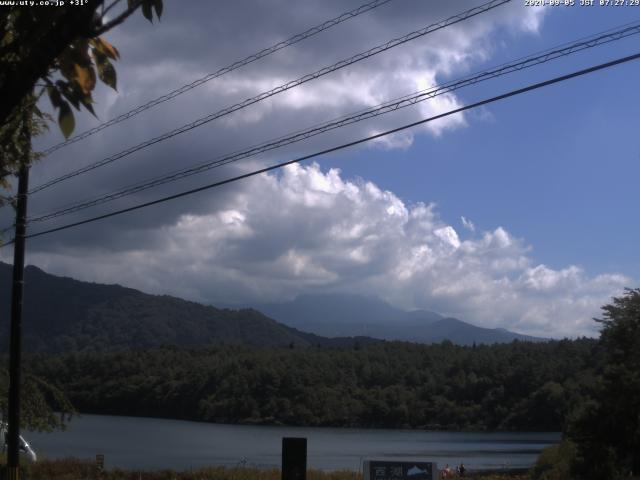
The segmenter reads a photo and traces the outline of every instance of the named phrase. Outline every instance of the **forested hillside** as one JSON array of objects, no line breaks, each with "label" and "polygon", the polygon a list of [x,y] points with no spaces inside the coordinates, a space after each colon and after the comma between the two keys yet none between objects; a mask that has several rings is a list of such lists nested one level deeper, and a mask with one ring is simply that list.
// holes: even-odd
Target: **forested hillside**
[{"label": "forested hillside", "polygon": [[[438,342],[447,339],[459,344],[506,342],[513,340],[541,340],[498,329],[481,328],[452,318],[444,318],[431,312],[405,312],[394,308],[379,300],[362,297],[339,295],[308,297],[292,304],[295,308],[277,310],[283,318],[267,316],[253,308],[231,309],[209,306],[166,295],[152,295],[118,285],[108,285],[81,281],[49,274],[34,266],[25,268],[26,285],[24,302],[23,339],[25,351],[48,353],[59,353],[118,350],[133,348],[151,348],[166,345],[197,347],[230,344],[261,346],[316,346],[349,346],[376,342],[375,338],[426,343]],[[0,315],[9,318],[11,283],[11,266],[0,262]],[[8,344],[8,322],[0,325],[0,353]],[[326,328],[315,328],[322,323]]]},{"label": "forested hillside", "polygon": [[54,357],[31,357],[26,361],[34,372],[60,385],[80,412],[109,414],[150,416],[231,423],[267,423],[271,424],[466,429],[515,429],[549,431],[561,430],[566,413],[587,395],[599,366],[599,356],[594,339],[540,343],[517,342],[492,346],[460,347],[447,342],[429,346],[396,342],[349,348],[251,348],[234,346],[203,349],[164,348],[146,351],[78,354]]},{"label": "forested hillside", "polygon": [[[26,282],[23,325],[24,347],[26,351],[52,353],[113,350],[133,348],[147,348],[171,345],[191,347],[230,344],[269,346],[352,345],[355,341],[366,343],[374,340],[363,338],[358,339],[344,338],[328,339],[303,332],[279,323],[252,309],[229,310],[212,307],[165,295],[151,295],[118,285],[107,285],[80,281],[70,278],[51,275],[36,267],[28,266],[25,272]],[[9,319],[11,266],[0,262],[0,312]],[[8,321],[0,324],[0,351],[6,350],[8,343]]]}]

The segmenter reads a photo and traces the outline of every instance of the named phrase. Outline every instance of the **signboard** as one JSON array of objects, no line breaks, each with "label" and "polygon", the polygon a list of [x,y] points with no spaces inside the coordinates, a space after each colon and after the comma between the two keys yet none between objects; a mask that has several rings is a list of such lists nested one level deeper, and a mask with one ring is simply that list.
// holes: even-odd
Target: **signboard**
[{"label": "signboard", "polygon": [[400,461],[378,460],[366,460],[364,463],[364,480],[437,480],[437,475],[438,471],[436,462],[410,461],[404,460]]},{"label": "signboard", "polygon": [[307,453],[307,438],[282,437],[282,459],[281,480],[306,480]]}]

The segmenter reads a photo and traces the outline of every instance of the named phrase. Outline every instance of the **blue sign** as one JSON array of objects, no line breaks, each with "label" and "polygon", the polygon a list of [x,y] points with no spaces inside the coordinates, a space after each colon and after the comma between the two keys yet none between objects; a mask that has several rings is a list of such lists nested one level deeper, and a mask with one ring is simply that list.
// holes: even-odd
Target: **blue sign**
[{"label": "blue sign", "polygon": [[407,461],[368,460],[364,462],[364,480],[433,480],[436,478],[437,466],[434,462]]}]

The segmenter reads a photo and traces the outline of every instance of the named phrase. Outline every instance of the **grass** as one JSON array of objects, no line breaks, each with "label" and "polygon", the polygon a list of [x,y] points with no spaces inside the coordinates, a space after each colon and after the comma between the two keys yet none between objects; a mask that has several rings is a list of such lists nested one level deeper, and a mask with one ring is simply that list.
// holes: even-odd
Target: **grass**
[{"label": "grass", "polygon": [[[212,467],[179,472],[171,470],[149,471],[114,469],[108,469],[102,472],[98,471],[94,462],[90,461],[71,458],[52,460],[44,460],[24,466],[24,478],[28,480],[281,480],[281,474],[279,469],[261,469],[241,467],[236,468],[220,467]],[[362,474],[348,470],[329,472],[325,472],[318,470],[308,470],[307,475],[307,480],[362,480]],[[469,480],[530,480],[529,475],[518,473],[502,473],[484,472],[480,473],[470,473],[464,477]]]},{"label": "grass", "polygon": [[[185,471],[163,470],[152,471],[128,470],[114,468],[98,472],[95,462],[70,458],[51,460],[41,460],[34,464],[24,466],[25,478],[29,480],[281,480],[281,474],[279,469],[261,469],[241,467],[234,468],[224,467],[210,467]],[[307,480],[362,480],[362,475],[351,471],[345,471],[325,472],[317,470],[309,470],[307,474]]]}]

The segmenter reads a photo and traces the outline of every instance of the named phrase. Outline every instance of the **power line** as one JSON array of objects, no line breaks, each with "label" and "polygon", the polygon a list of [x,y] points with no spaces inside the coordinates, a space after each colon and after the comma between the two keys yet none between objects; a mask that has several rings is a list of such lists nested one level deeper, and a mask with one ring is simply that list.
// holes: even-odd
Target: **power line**
[{"label": "power line", "polygon": [[47,155],[57,150],[84,139],[104,129],[133,117],[142,112],[161,104],[209,81],[224,75],[244,66],[315,35],[334,26],[388,3],[393,0],[374,0],[313,27],[240,60],[187,84],[116,117],[46,149],[43,153]]},{"label": "power line", "polygon": [[120,189],[82,202],[77,202],[53,212],[30,218],[28,223],[40,222],[49,220],[73,213],[155,187],[272,150],[307,139],[320,134],[371,118],[395,111],[461,88],[558,59],[586,49],[592,48],[640,33],[640,21],[624,28],[604,34],[596,34],[580,41],[561,48],[554,47],[539,54],[530,55],[522,60],[504,64],[497,68],[490,69],[422,91],[413,93],[362,111],[335,119],[326,123],[235,152],[187,169],[183,169]]},{"label": "power line", "polygon": [[11,225],[3,228],[0,231],[0,238],[6,233],[15,229],[15,223]]},{"label": "power line", "polygon": [[231,106],[201,118],[134,146],[94,163],[63,175],[31,189],[29,194],[35,193],[66,180],[111,163],[126,156],[160,142],[208,123],[216,119],[234,112],[283,92],[358,62],[425,35],[463,21],[507,3],[512,0],[493,0],[482,5],[465,11],[440,22],[420,29],[348,58],[270,90]]},{"label": "power line", "polygon": [[[144,208],[193,194],[274,170],[280,168],[351,147],[379,138],[458,113],[541,88],[577,77],[639,59],[640,52],[632,55],[624,57],[537,83],[446,112],[377,134],[340,145],[291,160],[257,170],[203,186],[161,198],[80,221],[28,235],[25,238],[33,238],[79,226]],[[6,245],[12,244],[13,240],[4,244]]]}]

